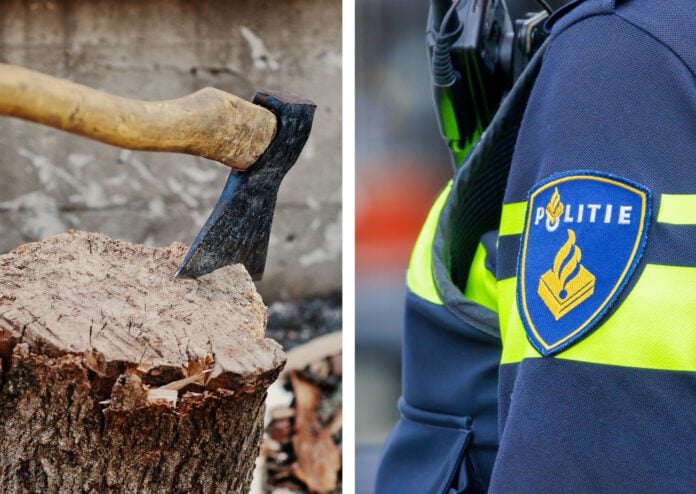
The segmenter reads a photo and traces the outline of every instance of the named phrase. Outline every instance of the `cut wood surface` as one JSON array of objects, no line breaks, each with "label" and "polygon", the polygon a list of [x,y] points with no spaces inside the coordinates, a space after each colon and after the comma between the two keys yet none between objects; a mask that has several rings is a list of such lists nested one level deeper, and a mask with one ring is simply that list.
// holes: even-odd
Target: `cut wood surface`
[{"label": "cut wood surface", "polygon": [[177,243],[163,249],[115,241],[98,234],[73,232],[23,246],[0,258],[0,424],[0,492],[246,492],[261,438],[265,392],[283,367],[285,356],[277,343],[263,337],[267,312],[243,266],[229,266],[197,280],[179,280],[172,277],[187,248]]}]

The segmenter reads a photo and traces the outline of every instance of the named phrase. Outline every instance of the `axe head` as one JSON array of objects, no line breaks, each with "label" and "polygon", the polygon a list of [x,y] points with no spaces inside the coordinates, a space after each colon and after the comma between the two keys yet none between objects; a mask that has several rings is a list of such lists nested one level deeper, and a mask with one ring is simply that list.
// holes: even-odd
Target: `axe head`
[{"label": "axe head", "polygon": [[254,165],[244,172],[231,171],[224,189],[210,216],[192,244],[176,274],[177,278],[192,278],[201,276],[228,265],[238,263],[243,263],[253,279],[260,280],[264,270],[272,222],[278,190],[282,179],[298,158],[310,134],[315,108],[313,103],[290,94],[267,92],[258,92],[253,101],[273,112],[277,118],[276,132],[270,144]]}]

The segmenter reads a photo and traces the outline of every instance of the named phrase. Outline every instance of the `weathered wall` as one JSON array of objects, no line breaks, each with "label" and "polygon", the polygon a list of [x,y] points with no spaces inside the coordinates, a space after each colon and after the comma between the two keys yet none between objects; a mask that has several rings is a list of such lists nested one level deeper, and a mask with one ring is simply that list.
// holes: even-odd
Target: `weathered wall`
[{"label": "weathered wall", "polygon": [[[259,288],[268,301],[340,290],[341,222],[341,2],[337,0],[285,0],[281,2],[249,0],[155,0],[37,1],[0,0],[0,61],[21,65],[125,96],[146,99],[166,99],[184,95],[210,85],[250,99],[258,88],[289,90],[310,98],[318,104],[313,133],[302,155],[283,183],[275,216],[266,274]],[[0,252],[72,228],[106,233],[110,236],[146,244],[165,245],[173,241],[191,242],[213,207],[229,170],[214,162],[181,155],[129,152],[14,119],[0,118]]]}]

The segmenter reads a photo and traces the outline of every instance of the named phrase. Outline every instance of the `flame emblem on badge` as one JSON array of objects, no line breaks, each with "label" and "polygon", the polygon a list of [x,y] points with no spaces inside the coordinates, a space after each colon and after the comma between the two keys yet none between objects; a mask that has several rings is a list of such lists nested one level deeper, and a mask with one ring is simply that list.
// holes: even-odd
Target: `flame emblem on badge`
[{"label": "flame emblem on badge", "polygon": [[[595,276],[586,269],[581,263],[582,251],[576,244],[575,232],[571,229],[567,229],[568,239],[558,251],[555,256],[552,268],[544,273],[539,280],[538,294],[557,321],[587,299],[594,293],[595,281]],[[554,212],[561,208],[561,215],[563,206],[560,202],[560,196],[558,195]],[[554,201],[553,197],[547,208],[547,212]],[[557,197],[557,188],[554,192],[554,197]]]},{"label": "flame emblem on badge", "polygon": [[561,200],[560,194],[557,187],[556,187],[548,204],[546,207],[546,214],[551,225],[555,224],[564,212],[564,206]]}]

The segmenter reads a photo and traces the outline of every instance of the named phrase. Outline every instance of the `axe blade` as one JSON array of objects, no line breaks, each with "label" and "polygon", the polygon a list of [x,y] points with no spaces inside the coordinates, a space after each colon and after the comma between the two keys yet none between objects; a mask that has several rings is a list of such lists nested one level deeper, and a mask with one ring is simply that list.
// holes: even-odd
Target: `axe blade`
[{"label": "axe blade", "polygon": [[253,280],[260,280],[264,271],[272,221],[279,187],[284,176],[297,160],[310,134],[315,108],[314,103],[289,94],[264,91],[257,93],[253,102],[274,112],[277,119],[276,134],[266,150],[246,172],[231,171],[224,189],[210,216],[192,244],[176,274],[176,278],[196,278],[230,264],[243,263]]}]

